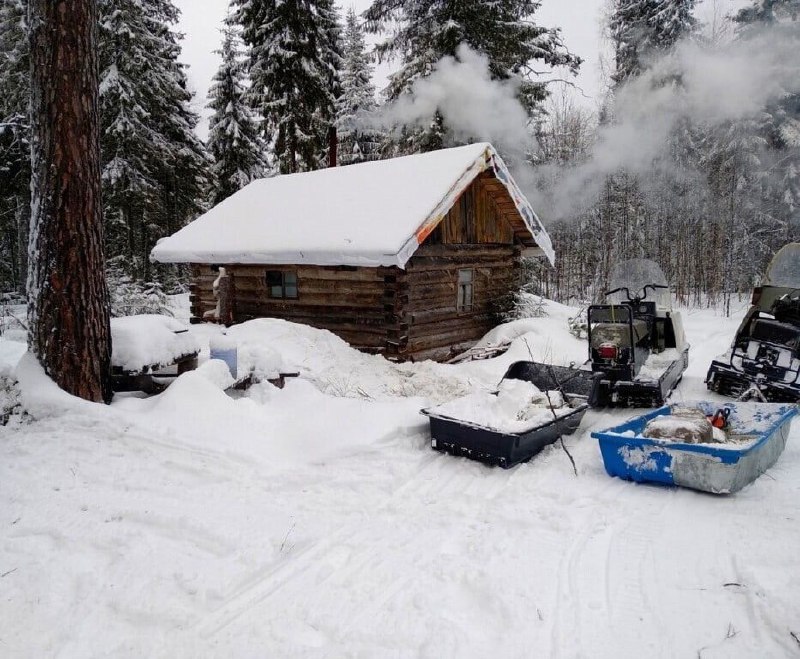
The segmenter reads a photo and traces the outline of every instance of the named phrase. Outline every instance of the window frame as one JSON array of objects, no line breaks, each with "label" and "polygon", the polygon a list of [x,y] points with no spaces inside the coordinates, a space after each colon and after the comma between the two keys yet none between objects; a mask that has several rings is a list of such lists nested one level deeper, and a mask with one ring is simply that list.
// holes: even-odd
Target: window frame
[{"label": "window frame", "polygon": [[[265,282],[269,298],[279,300],[295,300],[299,299],[299,280],[296,271],[274,270],[265,270]],[[288,289],[294,289],[294,295],[288,294]],[[280,290],[280,295],[275,294],[278,287]],[[276,283],[279,276],[281,283]]]},{"label": "window frame", "polygon": [[474,287],[475,273],[474,268],[460,268],[457,270],[456,305],[456,309],[458,313],[471,313],[474,309]]}]

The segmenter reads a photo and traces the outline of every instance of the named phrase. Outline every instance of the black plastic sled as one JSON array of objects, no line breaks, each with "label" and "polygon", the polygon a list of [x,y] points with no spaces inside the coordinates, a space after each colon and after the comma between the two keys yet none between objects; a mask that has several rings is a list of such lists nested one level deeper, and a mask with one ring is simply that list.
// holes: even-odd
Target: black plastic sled
[{"label": "black plastic sled", "polygon": [[573,434],[579,426],[586,411],[595,401],[597,389],[598,375],[585,370],[541,364],[528,361],[518,361],[509,367],[503,378],[529,381],[542,391],[559,390],[573,410],[567,414],[520,433],[506,433],[438,414],[432,409],[423,409],[422,413],[430,418],[431,447],[436,450],[507,468],[529,459],[563,435]]}]

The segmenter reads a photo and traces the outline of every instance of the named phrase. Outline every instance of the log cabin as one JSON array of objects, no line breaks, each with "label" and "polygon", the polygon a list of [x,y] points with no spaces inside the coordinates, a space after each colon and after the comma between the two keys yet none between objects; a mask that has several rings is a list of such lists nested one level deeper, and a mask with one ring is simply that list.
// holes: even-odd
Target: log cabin
[{"label": "log cabin", "polygon": [[170,237],[162,239],[151,252],[154,262],[189,264],[192,279],[190,289],[192,323],[220,315],[212,286],[224,267],[226,295],[225,322],[240,322],[259,317],[274,317],[329,330],[360,350],[382,354],[391,360],[445,359],[471,346],[497,323],[498,302],[519,288],[522,255],[540,255],[554,262],[549,236],[494,148],[486,142],[440,151],[254,181]]}]

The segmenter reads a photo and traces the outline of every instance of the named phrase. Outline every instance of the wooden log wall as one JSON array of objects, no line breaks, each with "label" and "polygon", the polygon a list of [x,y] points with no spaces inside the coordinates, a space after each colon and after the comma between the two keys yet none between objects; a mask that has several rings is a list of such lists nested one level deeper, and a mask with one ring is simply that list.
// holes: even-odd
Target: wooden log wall
[{"label": "wooden log wall", "polygon": [[[445,359],[472,345],[496,324],[496,304],[499,299],[518,288],[520,273],[520,247],[509,245],[422,245],[410,260],[405,271],[398,271],[393,286],[392,324],[386,329],[390,337],[386,352],[388,356],[402,360]],[[473,273],[473,303],[470,311],[458,311],[458,270],[471,269]]]},{"label": "wooden log wall", "polygon": [[[384,310],[385,274],[393,268],[352,268],[344,266],[242,265],[226,265],[226,272],[234,279],[236,295],[233,317],[236,323],[260,317],[275,317],[332,331],[355,347],[376,352],[384,351],[386,344],[385,315]],[[192,322],[202,322],[205,312],[215,308],[216,302],[211,288],[217,274],[209,265],[193,265],[190,292]],[[298,299],[271,298],[266,281],[267,270],[297,273]]]}]

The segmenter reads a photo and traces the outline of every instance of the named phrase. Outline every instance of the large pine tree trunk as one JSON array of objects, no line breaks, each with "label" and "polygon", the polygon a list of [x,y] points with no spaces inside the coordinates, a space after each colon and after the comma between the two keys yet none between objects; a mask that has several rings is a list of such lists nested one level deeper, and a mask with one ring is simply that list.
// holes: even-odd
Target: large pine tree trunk
[{"label": "large pine tree trunk", "polygon": [[32,89],[32,211],[29,256],[29,346],[51,378],[65,391],[92,401],[111,401],[109,299],[105,280],[100,175],[98,96],[98,65],[96,45],[97,0],[29,0]]}]

